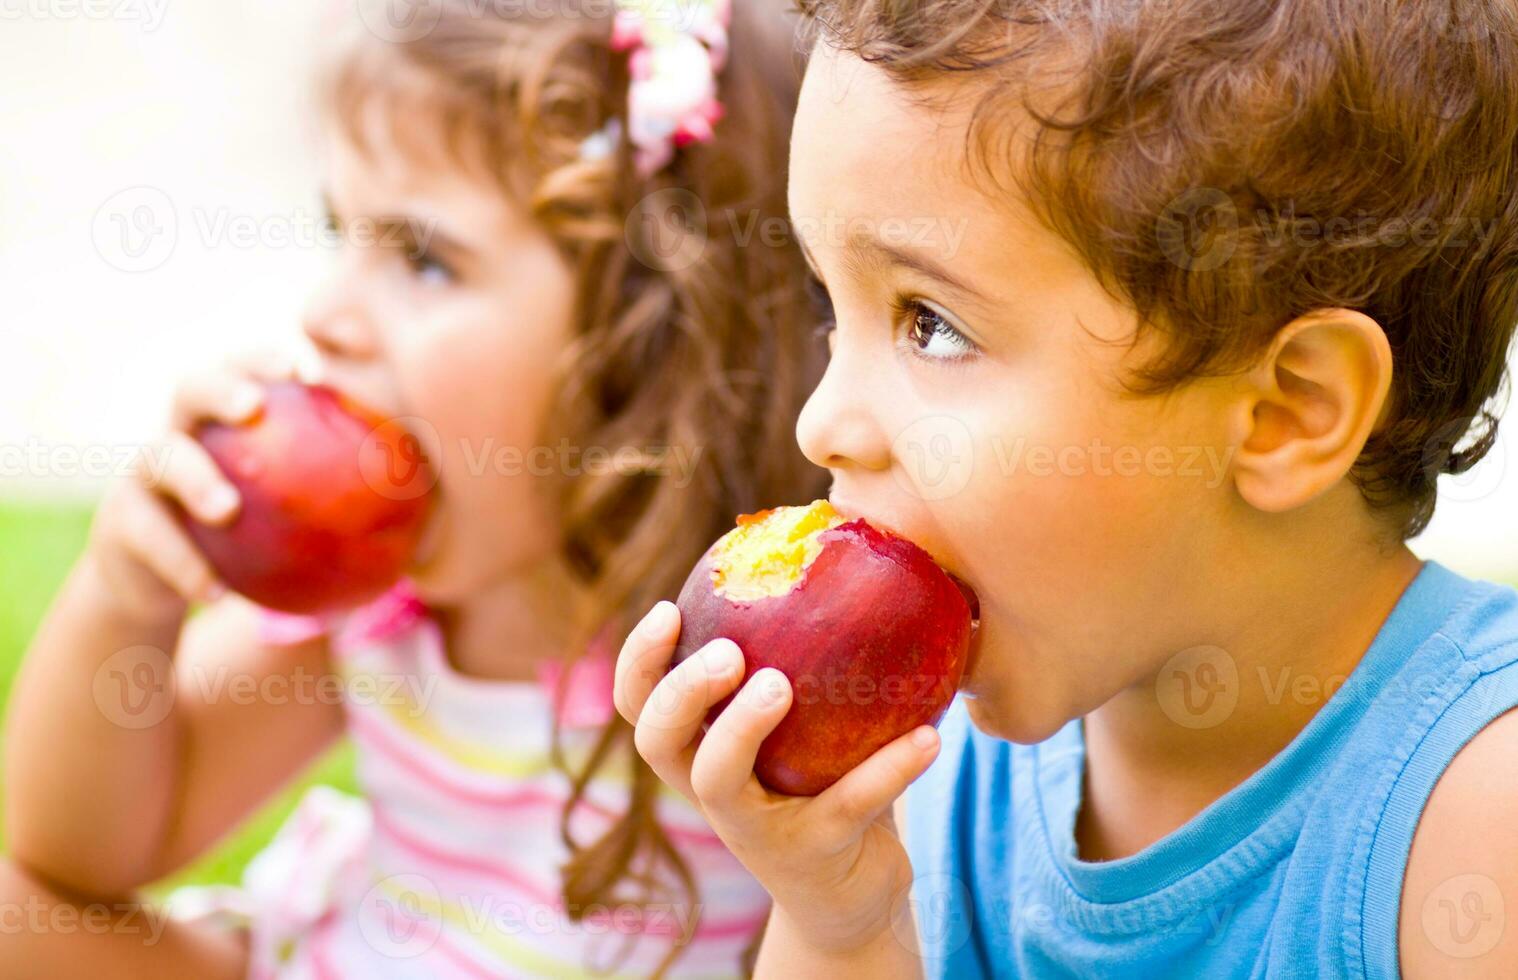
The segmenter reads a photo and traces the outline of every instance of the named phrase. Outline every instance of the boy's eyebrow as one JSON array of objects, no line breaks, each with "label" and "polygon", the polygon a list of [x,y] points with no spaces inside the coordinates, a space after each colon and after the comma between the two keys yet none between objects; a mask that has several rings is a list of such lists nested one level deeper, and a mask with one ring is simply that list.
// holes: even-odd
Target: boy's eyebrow
[{"label": "boy's eyebrow", "polygon": [[[847,250],[874,262],[891,264],[903,267],[940,282],[970,298],[985,303],[991,302],[983,293],[968,284],[942,264],[928,256],[882,242],[868,235],[855,232],[848,235]],[[795,238],[806,263],[819,281],[824,281],[814,256],[804,237],[796,234]]]}]

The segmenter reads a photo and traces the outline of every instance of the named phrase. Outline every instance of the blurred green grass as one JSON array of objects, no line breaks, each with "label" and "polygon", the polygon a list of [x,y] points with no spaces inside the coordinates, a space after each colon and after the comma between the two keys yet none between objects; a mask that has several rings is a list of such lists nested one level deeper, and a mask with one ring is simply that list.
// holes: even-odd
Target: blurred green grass
[{"label": "blurred green grass", "polygon": [[[81,504],[68,504],[0,502],[0,638],[0,720],[9,701],[12,682],[32,636],[59,585],[86,542],[91,508]],[[352,747],[345,741],[317,761],[300,777],[196,862],[146,890],[156,898],[176,886],[187,884],[237,884],[245,865],[270,839],[304,793],[312,785],[323,783],[356,793]],[[0,780],[0,800],[5,788]]]}]

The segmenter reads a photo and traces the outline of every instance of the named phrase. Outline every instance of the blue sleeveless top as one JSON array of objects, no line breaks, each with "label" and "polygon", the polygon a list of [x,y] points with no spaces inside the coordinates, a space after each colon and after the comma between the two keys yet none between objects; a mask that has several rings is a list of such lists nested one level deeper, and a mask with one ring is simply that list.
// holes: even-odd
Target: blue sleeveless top
[{"label": "blue sleeveless top", "polygon": [[[909,791],[904,839],[916,874],[912,893],[927,978],[1140,977],[1398,977],[1399,898],[1414,830],[1431,789],[1459,749],[1489,722],[1518,703],[1518,594],[1509,588],[1464,578],[1429,560],[1403,594],[1355,670],[1292,742],[1269,763],[1172,833],[1136,854],[1106,863],[1078,860],[1073,833],[1082,785],[1084,743],[1079,719],[1038,745],[1016,745],[977,732],[959,701],[943,720],[941,756]],[[1445,911],[1479,916],[1479,907]]]}]

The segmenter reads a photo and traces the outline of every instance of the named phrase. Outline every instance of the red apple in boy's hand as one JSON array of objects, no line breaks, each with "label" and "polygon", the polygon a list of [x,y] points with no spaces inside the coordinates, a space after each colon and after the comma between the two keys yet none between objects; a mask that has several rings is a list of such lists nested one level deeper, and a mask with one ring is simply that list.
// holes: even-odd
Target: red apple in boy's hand
[{"label": "red apple in boy's hand", "polygon": [[414,556],[428,515],[433,473],[414,434],[325,387],[281,381],[268,387],[261,412],[248,423],[235,426],[213,423],[200,426],[195,435],[241,495],[241,508],[231,525],[216,528],[185,518],[188,531],[228,587],[262,605],[290,613],[312,614],[353,607],[379,596],[399,578]]},{"label": "red apple in boy's hand", "polygon": [[[683,625],[674,659],[677,664],[717,637],[733,639],[743,651],[747,676],[764,667],[777,668],[787,676],[794,692],[790,711],[760,747],[754,771],[762,783],[780,793],[804,797],[820,793],[884,745],[922,724],[937,724],[959,686],[972,630],[972,596],[915,544],[860,520],[846,521],[824,500],[805,507],[785,507],[739,518],[739,525],[711,547],[689,576],[678,599]],[[708,723],[730,702],[730,697],[713,708]]]}]

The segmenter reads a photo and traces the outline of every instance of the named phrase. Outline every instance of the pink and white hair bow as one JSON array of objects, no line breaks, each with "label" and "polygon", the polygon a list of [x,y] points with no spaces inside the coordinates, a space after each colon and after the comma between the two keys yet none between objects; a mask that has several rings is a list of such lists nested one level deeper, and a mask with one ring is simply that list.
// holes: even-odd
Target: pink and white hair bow
[{"label": "pink and white hair bow", "polygon": [[[635,150],[638,172],[646,178],[669,164],[679,146],[711,140],[724,109],[717,96],[717,78],[728,56],[732,0],[618,0],[612,40],[613,49],[629,52],[630,85],[627,116],[627,135]],[[620,133],[613,126],[587,141],[588,153],[604,152]]]}]

